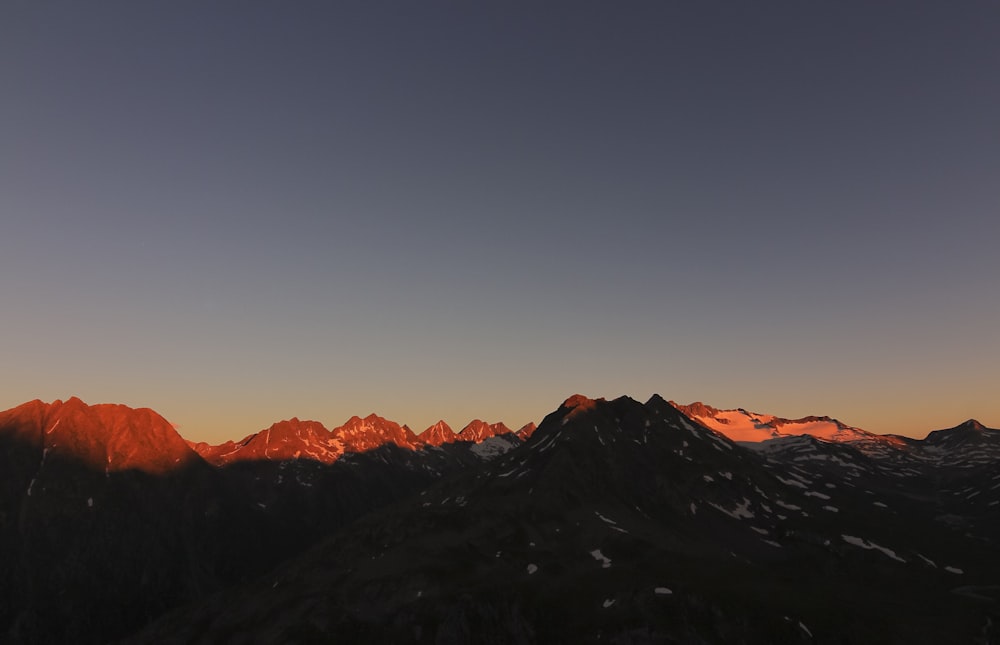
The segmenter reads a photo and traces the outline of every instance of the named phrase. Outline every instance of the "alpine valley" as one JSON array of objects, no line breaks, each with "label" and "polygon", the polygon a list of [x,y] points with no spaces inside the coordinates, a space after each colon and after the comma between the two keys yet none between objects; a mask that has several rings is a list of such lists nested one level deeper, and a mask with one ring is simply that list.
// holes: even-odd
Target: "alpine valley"
[{"label": "alpine valley", "polygon": [[0,643],[727,643],[1000,643],[1000,433],[973,420],[917,438],[872,434],[824,416],[798,419],[663,400],[591,399],[576,394],[541,421],[513,431],[502,423],[472,422],[457,432],[441,421],[421,433],[378,416],[354,417],[332,431],[315,421],[290,419],[221,446],[187,442],[157,412],[118,405],[31,401],[0,415]]}]

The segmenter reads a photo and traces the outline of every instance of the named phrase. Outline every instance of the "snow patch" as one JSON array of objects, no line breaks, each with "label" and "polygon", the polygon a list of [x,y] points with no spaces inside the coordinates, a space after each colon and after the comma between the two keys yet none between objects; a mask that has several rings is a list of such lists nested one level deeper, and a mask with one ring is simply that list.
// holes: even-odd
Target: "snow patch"
[{"label": "snow patch", "polygon": [[719,505],[709,502],[709,504],[725,514],[736,519],[740,519],[742,518],[751,519],[756,516],[749,510],[750,501],[744,497],[743,502],[731,511],[726,509]]},{"label": "snow patch", "polygon": [[806,485],[803,483],[794,479],[785,479],[780,476],[774,476],[783,484],[797,487],[805,489]]},{"label": "snow patch", "polygon": [[537,572],[538,568],[538,566],[532,563],[527,565],[527,572],[530,576],[531,575]]},{"label": "snow patch", "polygon": [[498,437],[490,437],[478,443],[474,443],[470,448],[473,453],[485,460],[491,460],[509,451],[513,447],[503,436]]},{"label": "snow patch", "polygon": [[654,594],[659,595],[672,595],[672,590],[666,587],[656,587],[654,590]]},{"label": "snow patch", "polygon": [[868,550],[876,550],[895,560],[906,563],[906,561],[900,557],[892,550],[859,537],[846,535],[842,535],[842,539],[846,542],[855,546]]},{"label": "snow patch", "polygon": [[609,568],[611,565],[611,560],[602,554],[602,552],[598,549],[593,550],[589,553],[594,559],[600,561],[602,564],[602,568]]},{"label": "snow patch", "polygon": [[946,571],[955,574],[962,574],[964,573],[963,569],[951,566],[945,566],[944,569]]},{"label": "snow patch", "polygon": [[544,440],[544,441],[535,448],[536,452],[541,452],[551,447],[554,443],[556,435],[552,435]]}]

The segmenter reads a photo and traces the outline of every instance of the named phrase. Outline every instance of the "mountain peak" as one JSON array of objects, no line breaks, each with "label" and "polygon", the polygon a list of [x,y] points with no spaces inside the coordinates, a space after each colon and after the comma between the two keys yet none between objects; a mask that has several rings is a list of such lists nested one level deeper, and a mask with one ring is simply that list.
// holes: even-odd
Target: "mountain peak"
[{"label": "mountain peak", "polygon": [[529,422],[523,426],[515,433],[522,441],[526,441],[533,435],[537,428],[537,425],[533,422]]},{"label": "mountain peak", "polygon": [[119,404],[103,404],[89,405],[74,395],[65,401],[58,400],[48,403],[36,400],[0,413],[0,431],[9,431],[38,449],[44,449],[44,456],[52,452],[102,471],[137,470],[157,475],[198,460],[198,456],[167,420],[149,408],[133,408]]},{"label": "mountain peak", "polygon": [[320,422],[293,417],[286,420],[279,421],[237,443],[231,441],[215,446],[203,443],[193,444],[194,449],[207,461],[219,467],[236,461],[261,460],[281,461],[295,459],[307,459],[327,463],[334,461],[342,454],[343,450],[339,443],[333,441],[331,432]]},{"label": "mountain peak", "polygon": [[986,426],[977,420],[971,418],[951,428],[929,432],[925,440],[934,443],[946,443],[970,441],[978,441],[982,439],[995,440],[995,433],[1000,432],[992,429]]},{"label": "mountain peak", "polygon": [[644,405],[649,406],[654,406],[671,403],[666,400],[658,393],[654,393],[646,402]]},{"label": "mountain peak", "polygon": [[598,402],[602,402],[606,400],[602,398],[597,399],[593,399],[581,394],[574,394],[568,398],[563,402],[562,407],[569,410],[587,410],[592,409],[596,406]]},{"label": "mountain peak", "polygon": [[676,408],[689,417],[714,417],[723,410],[721,410],[697,401],[687,405],[677,403],[671,400],[667,403]]},{"label": "mountain peak", "polygon": [[334,438],[342,442],[346,451],[351,452],[364,452],[371,450],[387,443],[392,443],[402,448],[415,449],[420,442],[412,431],[406,426],[384,418],[373,413],[362,419],[357,416],[351,417],[345,424],[332,431]]},{"label": "mountain peak", "polygon": [[267,429],[272,432],[293,432],[307,430],[329,433],[329,430],[325,428],[322,423],[312,420],[301,420],[297,417],[293,417],[289,419],[276,422]]},{"label": "mountain peak", "polygon": [[482,420],[478,419],[474,419],[465,426],[458,434],[457,439],[463,441],[479,442],[494,435],[495,433],[489,424]]},{"label": "mountain peak", "polygon": [[418,435],[418,439],[426,445],[435,446],[439,446],[445,443],[452,443],[457,440],[457,436],[448,424],[444,420],[440,420],[431,426]]}]

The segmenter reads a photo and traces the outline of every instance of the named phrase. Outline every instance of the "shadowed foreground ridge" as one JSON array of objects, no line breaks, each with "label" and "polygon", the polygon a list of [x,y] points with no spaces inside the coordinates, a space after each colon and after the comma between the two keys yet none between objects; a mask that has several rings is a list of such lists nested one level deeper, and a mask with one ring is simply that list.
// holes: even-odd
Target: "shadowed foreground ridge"
[{"label": "shadowed foreground ridge", "polygon": [[171,607],[203,598],[228,586],[253,579],[331,532],[374,509],[413,493],[446,473],[479,460],[467,451],[415,451],[388,444],[344,456],[336,464],[308,459],[247,459],[217,468],[204,461],[163,418],[149,410],[116,405],[88,406],[76,398],[47,404],[36,400],[0,414],[0,578],[6,582],[0,590],[0,631],[10,643],[103,643],[138,629]]},{"label": "shadowed foreground ridge", "polygon": [[[119,410],[113,424],[77,401],[56,430],[77,434],[87,459],[74,462],[44,439],[59,410],[34,402],[0,415],[3,452],[2,544],[5,642],[190,642],[643,643],[987,643],[996,639],[1000,561],[996,556],[1000,531],[1000,433],[971,421],[918,440],[879,437],[820,416],[797,420],[673,404],[655,396],[644,404],[625,397],[609,401],[576,395],[543,420],[524,442],[500,424],[469,423],[479,442],[410,440],[404,428],[373,416],[352,419],[356,439],[373,450],[340,454],[335,461],[261,457],[214,468],[186,445],[175,471],[95,469],[94,458],[112,447],[138,464],[150,464],[138,448],[130,453],[118,434],[133,433],[138,446],[164,432],[154,412]],[[288,446],[295,436],[313,448],[341,440],[318,424],[292,419],[247,438],[271,431],[269,447]],[[769,432],[768,440],[735,443],[711,424]],[[447,439],[444,426],[426,434]]]}]

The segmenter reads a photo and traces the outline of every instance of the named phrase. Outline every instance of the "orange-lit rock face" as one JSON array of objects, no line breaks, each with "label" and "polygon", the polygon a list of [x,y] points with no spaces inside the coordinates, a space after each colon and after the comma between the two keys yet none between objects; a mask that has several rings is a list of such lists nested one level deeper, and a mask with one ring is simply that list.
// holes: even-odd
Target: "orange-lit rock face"
[{"label": "orange-lit rock face", "polygon": [[722,411],[700,402],[695,402],[688,405],[683,405],[670,401],[669,403],[689,417],[712,417]]},{"label": "orange-lit rock face", "polygon": [[529,422],[517,431],[516,434],[522,441],[527,441],[534,433],[538,426],[533,422]]},{"label": "orange-lit rock face", "polygon": [[478,443],[494,436],[511,433],[511,431],[506,425],[501,422],[491,424],[478,419],[474,419],[457,434],[457,441],[473,442]]},{"label": "orange-lit rock face", "polygon": [[148,409],[135,409],[115,404],[88,405],[74,397],[64,402],[58,400],[48,404],[35,400],[0,414],[0,432],[13,434],[18,440],[42,450],[42,459],[62,458],[76,461],[97,470],[108,472],[134,470],[155,474],[162,474],[199,460],[198,456],[163,417]]},{"label": "orange-lit rock face", "polygon": [[448,443],[452,443],[457,440],[457,436],[453,431],[449,425],[442,420],[440,420],[428,428],[417,437],[424,445],[437,446]]},{"label": "orange-lit rock face", "polygon": [[332,464],[346,453],[367,452],[389,443],[412,451],[424,443],[406,426],[372,414],[363,419],[355,415],[343,425],[329,431],[318,421],[304,421],[294,418],[279,422],[238,442],[228,442],[216,446],[195,443],[194,448],[209,462],[218,466],[245,460],[264,460],[281,461],[302,459]]},{"label": "orange-lit rock face", "polygon": [[217,466],[221,466],[238,461],[251,460],[271,460],[280,461],[296,459],[307,459],[324,463],[332,463],[344,453],[344,446],[320,422],[293,418],[278,422],[266,429],[249,436],[238,442],[231,441],[215,446],[204,444],[194,444],[194,448],[205,460]]},{"label": "orange-lit rock face", "polygon": [[491,429],[488,423],[479,419],[475,419],[468,424],[458,433],[458,441],[480,441],[492,435]]},{"label": "orange-lit rock face", "polygon": [[333,430],[333,436],[343,444],[346,452],[362,452],[371,450],[387,443],[392,443],[400,447],[414,450],[420,443],[416,436],[407,426],[403,426],[374,414],[371,414],[363,419],[355,416],[342,426]]},{"label": "orange-lit rock face", "polygon": [[571,418],[580,414],[596,409],[599,402],[604,402],[604,398],[598,399],[592,399],[580,394],[575,394],[565,400],[561,407],[568,410],[567,418]]}]

